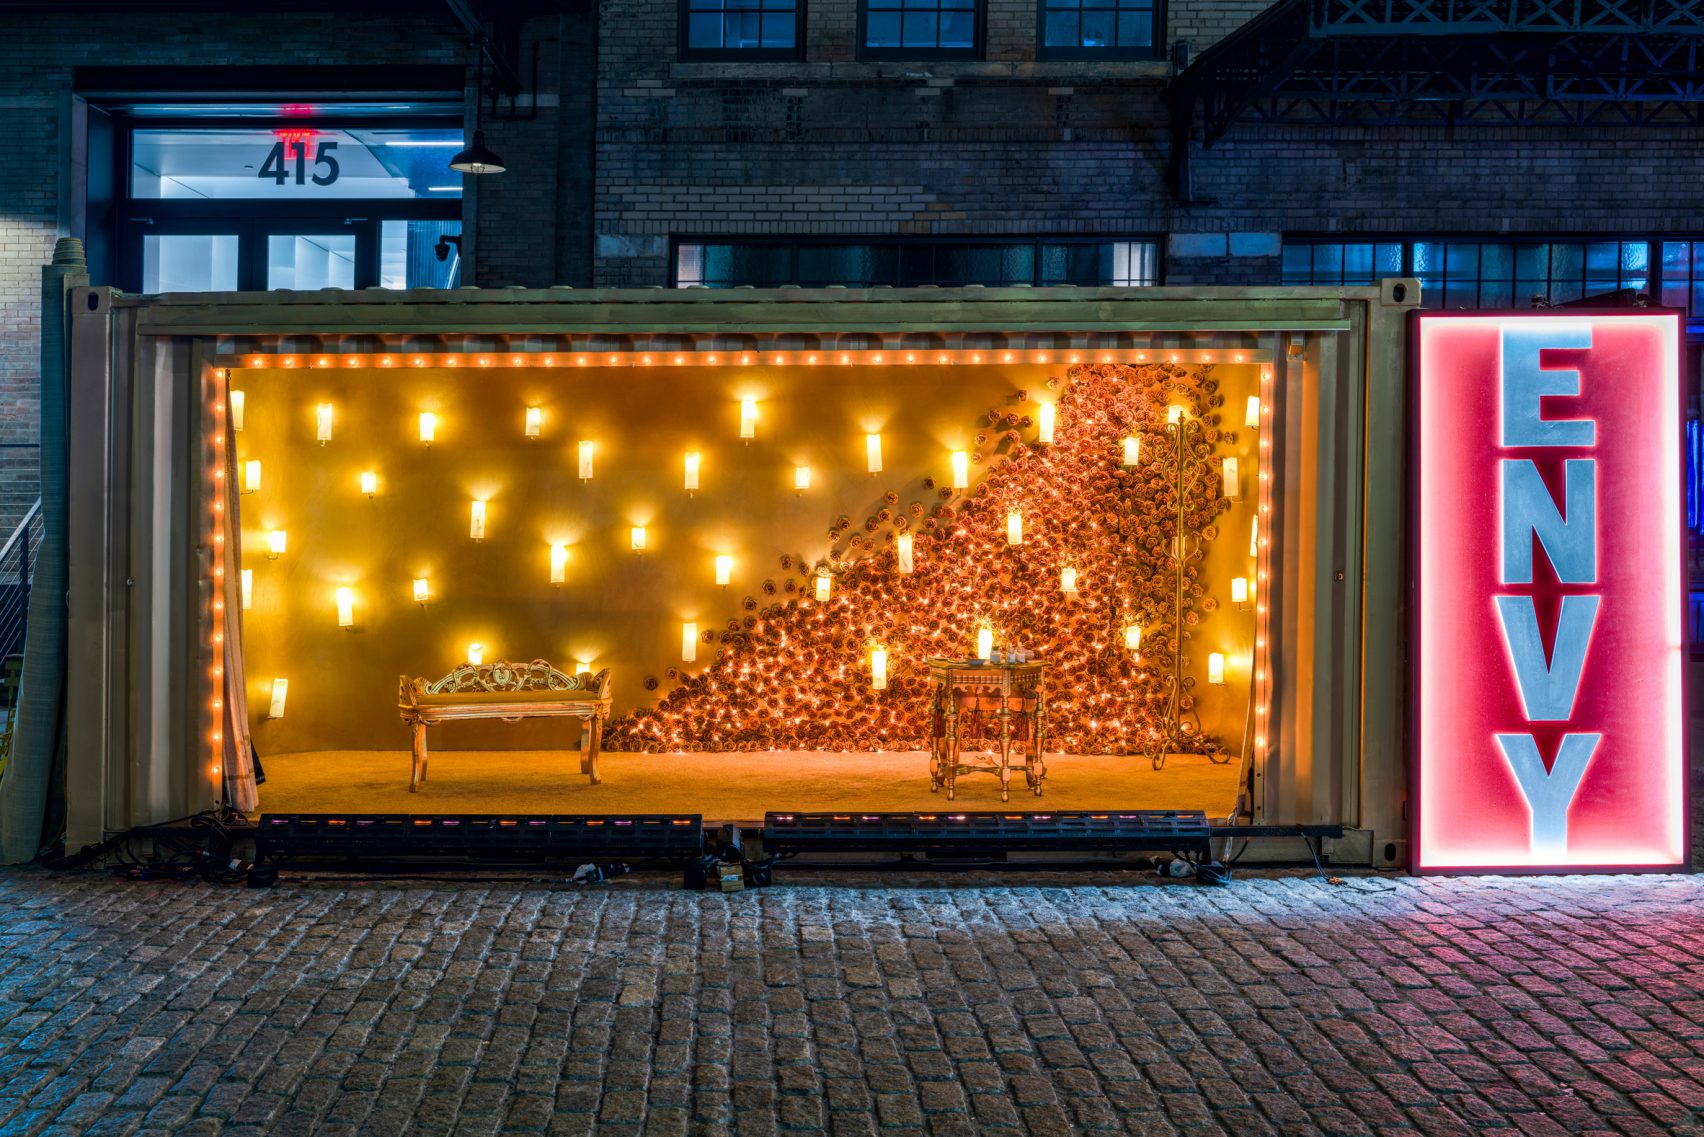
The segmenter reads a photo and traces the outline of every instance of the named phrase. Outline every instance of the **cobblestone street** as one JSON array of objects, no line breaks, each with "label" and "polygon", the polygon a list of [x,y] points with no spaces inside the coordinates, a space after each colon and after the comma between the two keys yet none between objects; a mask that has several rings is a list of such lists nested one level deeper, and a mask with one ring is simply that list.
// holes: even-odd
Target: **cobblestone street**
[{"label": "cobblestone street", "polygon": [[538,885],[289,883],[269,892],[30,872],[0,874],[0,1134],[338,1134],[918,1132],[1268,1134],[1647,1134],[1704,1132],[1704,883],[1690,877],[1438,880],[1354,877],[1335,887],[1313,874],[1258,874],[1221,890],[1132,876],[881,877],[786,873],[772,889],[733,895],[685,893],[660,875],[577,891]]}]

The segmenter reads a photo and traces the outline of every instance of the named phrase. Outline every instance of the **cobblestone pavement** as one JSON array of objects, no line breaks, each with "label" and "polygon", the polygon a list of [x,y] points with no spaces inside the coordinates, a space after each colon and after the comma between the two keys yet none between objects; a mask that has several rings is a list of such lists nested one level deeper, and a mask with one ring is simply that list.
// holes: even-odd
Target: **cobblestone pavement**
[{"label": "cobblestone pavement", "polygon": [[1704,1133],[1704,882],[1691,877],[1434,880],[1359,876],[1333,887],[1314,874],[1265,874],[1217,890],[1132,876],[853,877],[787,872],[773,889],[728,896],[680,892],[656,876],[577,891],[535,883],[431,884],[290,883],[268,892],[27,872],[0,874],[0,1137],[34,1134],[866,1133],[1507,1134],[1523,1135]]}]

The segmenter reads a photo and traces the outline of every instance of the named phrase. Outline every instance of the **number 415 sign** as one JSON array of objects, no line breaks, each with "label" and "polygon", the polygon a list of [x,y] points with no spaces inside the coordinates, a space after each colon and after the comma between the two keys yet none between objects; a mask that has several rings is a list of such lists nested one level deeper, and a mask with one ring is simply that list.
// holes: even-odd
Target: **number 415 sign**
[{"label": "number 415 sign", "polygon": [[1680,315],[1670,310],[1549,310],[1501,314],[1416,313],[1412,327],[1412,778],[1409,804],[1414,869],[1423,872],[1674,870],[1687,863],[1683,625]]},{"label": "number 415 sign", "polygon": [[283,186],[293,177],[294,184],[300,186],[310,181],[317,186],[328,186],[336,182],[340,173],[338,161],[331,153],[339,147],[336,141],[326,141],[318,143],[311,166],[307,157],[311,139],[293,137],[281,139],[275,143],[257,174],[262,179],[271,178],[277,186]]}]

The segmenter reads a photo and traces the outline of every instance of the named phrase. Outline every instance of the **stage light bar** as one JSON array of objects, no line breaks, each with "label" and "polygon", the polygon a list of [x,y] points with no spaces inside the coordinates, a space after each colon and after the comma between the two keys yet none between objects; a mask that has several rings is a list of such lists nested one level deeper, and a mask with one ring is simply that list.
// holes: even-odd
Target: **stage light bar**
[{"label": "stage light bar", "polygon": [[1108,811],[870,813],[866,812],[767,812],[762,836],[765,853],[798,853],[932,851],[954,853],[1035,850],[1068,852],[1139,851],[1207,854],[1210,831],[1204,811],[1128,810]]},{"label": "stage light bar", "polygon": [[563,815],[473,814],[438,815],[321,813],[262,815],[256,831],[257,859],[277,863],[303,858],[405,860],[413,858],[528,861],[574,858],[584,861],[698,857],[703,849],[703,827],[701,815]]}]

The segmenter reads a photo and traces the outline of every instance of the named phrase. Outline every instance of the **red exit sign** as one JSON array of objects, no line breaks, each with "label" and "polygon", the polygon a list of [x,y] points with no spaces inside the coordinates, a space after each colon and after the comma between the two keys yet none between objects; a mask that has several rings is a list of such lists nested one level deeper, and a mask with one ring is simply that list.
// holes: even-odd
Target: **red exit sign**
[{"label": "red exit sign", "polygon": [[1414,868],[1420,872],[1676,870],[1687,864],[1683,652],[1682,406],[1678,313],[1550,311],[1512,314],[1416,313],[1413,328],[1412,637],[1413,665],[1411,818]]}]

